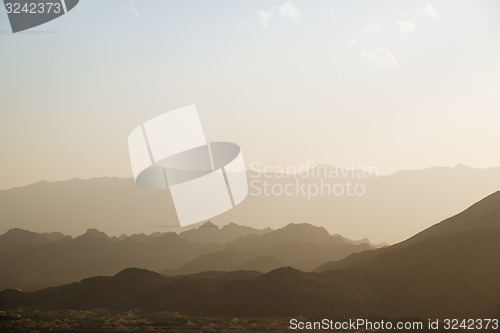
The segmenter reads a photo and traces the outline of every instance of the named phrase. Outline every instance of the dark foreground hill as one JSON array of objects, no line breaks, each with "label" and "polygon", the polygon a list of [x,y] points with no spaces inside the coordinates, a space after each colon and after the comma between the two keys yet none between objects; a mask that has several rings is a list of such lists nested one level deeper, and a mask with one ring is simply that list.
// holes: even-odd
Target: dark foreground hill
[{"label": "dark foreground hill", "polygon": [[[410,250],[402,250],[411,245],[421,243],[427,243],[435,238],[439,244],[439,240],[446,240],[448,236],[454,235],[457,237],[463,237],[466,241],[468,233],[474,233],[481,232],[486,234],[490,232],[494,234],[500,230],[500,192],[496,192],[480,201],[462,212],[430,227],[402,242],[389,247],[382,248],[376,251],[366,252],[351,255],[342,260],[324,264],[317,268],[315,271],[322,272],[334,269],[340,269],[365,264],[374,267],[380,265],[380,258],[393,258],[389,253],[405,253]],[[480,261],[491,254],[494,256],[500,253],[485,253],[482,255],[475,250],[469,256],[477,255]],[[443,242],[442,247],[446,249],[446,242]],[[427,259],[427,257],[422,257],[422,259]]]},{"label": "dark foreground hill", "polygon": [[375,315],[386,316],[455,317],[471,316],[480,317],[498,316],[499,291],[479,287],[473,282],[445,270],[424,270],[420,267],[410,267],[397,272],[368,272],[361,270],[334,271],[323,273],[305,273],[289,267],[275,270],[263,275],[256,272],[231,272],[232,276],[226,278],[227,273],[216,272],[178,277],[166,277],[146,270],[128,269],[112,277],[94,277],[72,284],[31,293],[9,290],[0,291],[0,309],[28,306],[74,309],[97,308],[136,308],[148,311],[180,311],[186,313],[199,313],[236,316],[292,316],[296,315],[319,316],[364,316]]}]

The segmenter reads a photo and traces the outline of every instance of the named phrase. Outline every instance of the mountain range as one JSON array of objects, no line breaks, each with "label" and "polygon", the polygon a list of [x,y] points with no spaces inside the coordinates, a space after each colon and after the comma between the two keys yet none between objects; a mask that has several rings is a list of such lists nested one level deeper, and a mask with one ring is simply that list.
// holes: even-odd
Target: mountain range
[{"label": "mountain range", "polygon": [[[226,225],[232,222],[258,229],[270,227],[274,229],[282,228],[290,223],[307,223],[324,226],[330,233],[339,233],[351,239],[359,239],[369,236],[373,242],[397,243],[468,206],[499,189],[500,179],[500,168],[479,169],[457,164],[455,168],[435,167],[422,170],[400,171],[384,177],[366,173],[359,175],[355,172],[328,166],[317,166],[307,173],[292,175],[275,172],[261,173],[250,169],[248,173],[249,195],[242,203],[233,209],[210,220],[217,225]],[[20,228],[41,233],[56,230],[73,236],[84,233],[87,229],[96,228],[110,235],[133,234],[173,231],[179,233],[187,230],[179,227],[172,200],[168,191],[144,190],[135,185],[133,179],[101,178],[85,180],[75,178],[67,181],[53,182],[40,182],[27,186],[0,191],[0,234],[12,228]],[[308,197],[299,191],[300,186],[321,185],[322,181],[329,189],[336,185],[345,187],[347,182],[364,186],[364,195],[315,195]],[[264,188],[281,188],[291,185],[293,195],[265,193]]]},{"label": "mountain range", "polygon": [[[339,317],[369,316],[439,318],[497,318],[500,313],[500,208],[500,192],[496,192],[473,205],[464,211],[429,228],[402,242],[389,247],[353,254],[343,259],[321,265],[313,272],[304,272],[291,267],[282,267],[264,274],[252,271],[218,272],[207,272],[174,276],[164,276],[154,272],[140,269],[126,269],[111,277],[95,277],[59,287],[27,293],[10,289],[0,292],[0,308],[24,306],[75,308],[116,307],[138,308],[146,310],[163,310],[224,315],[247,316],[257,315],[270,316],[293,316],[297,315]],[[322,245],[337,242],[333,236]],[[321,233],[317,228],[310,233]]]},{"label": "mountain range", "polygon": [[172,232],[162,233],[126,235],[110,237],[103,232],[95,229],[90,229],[85,233],[75,238],[58,233],[40,234],[19,229],[12,229],[0,237],[0,289],[15,288],[26,290],[34,290],[80,280],[86,276],[109,275],[129,267],[137,267],[160,272],[167,275],[191,274],[206,271],[232,271],[242,269],[248,269],[264,272],[283,266],[290,266],[307,271],[315,269],[319,264],[343,258],[353,253],[375,248],[368,240],[352,241],[338,235],[331,235],[323,228],[305,224],[290,224],[278,230],[265,229],[260,230],[231,223],[221,228],[208,221],[201,226],[178,234]]}]

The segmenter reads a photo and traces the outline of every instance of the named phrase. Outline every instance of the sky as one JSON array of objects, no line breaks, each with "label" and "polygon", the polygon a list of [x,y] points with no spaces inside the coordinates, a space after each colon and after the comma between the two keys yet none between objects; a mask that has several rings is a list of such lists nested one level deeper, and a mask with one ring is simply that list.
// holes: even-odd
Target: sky
[{"label": "sky", "polygon": [[68,14],[41,26],[13,35],[4,8],[0,4],[0,145],[1,163],[0,190],[21,186],[43,180],[52,181],[107,176],[132,177],[127,145],[128,134],[141,123],[164,112],[187,105],[196,104],[208,140],[234,142],[241,146],[246,164],[282,166],[296,165],[377,166],[382,175],[405,169],[418,169],[433,166],[453,166],[459,163],[482,168],[500,166],[500,18],[500,2],[495,0],[384,1],[229,1],[84,0]]}]

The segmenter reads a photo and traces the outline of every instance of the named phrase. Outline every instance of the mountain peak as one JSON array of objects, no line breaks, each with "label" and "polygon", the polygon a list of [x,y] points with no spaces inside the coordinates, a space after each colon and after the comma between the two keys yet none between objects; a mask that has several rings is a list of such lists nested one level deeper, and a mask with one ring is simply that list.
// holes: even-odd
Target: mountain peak
[{"label": "mountain peak", "polygon": [[308,223],[289,223],[289,224],[282,228],[282,230],[306,231],[311,231],[315,232],[322,233],[329,235],[328,231],[323,227],[317,226],[312,225]]},{"label": "mountain peak", "polygon": [[123,278],[138,277],[142,276],[143,277],[160,277],[162,276],[158,273],[144,269],[136,268],[126,268],[114,275],[114,278]]},{"label": "mountain peak", "polygon": [[283,273],[298,272],[302,273],[301,271],[297,269],[290,266],[285,266],[273,270],[271,273],[279,273],[279,274]]},{"label": "mountain peak", "polygon": [[5,234],[6,235],[16,235],[29,234],[33,234],[33,232],[29,231],[19,228],[11,228],[13,229],[9,229]]},{"label": "mountain peak", "polygon": [[281,267],[273,270],[265,274],[258,279],[264,280],[275,279],[280,279],[282,282],[286,279],[300,277],[298,276],[302,276],[305,274],[303,272],[290,266],[284,266],[286,267]]},{"label": "mountain peak", "polygon": [[197,229],[212,229],[216,230],[215,229],[219,230],[219,227],[210,221],[208,221],[206,222]]},{"label": "mountain peak", "polygon": [[87,230],[82,236],[86,236],[95,238],[108,239],[109,239],[109,236],[105,233],[94,228],[91,228]]}]

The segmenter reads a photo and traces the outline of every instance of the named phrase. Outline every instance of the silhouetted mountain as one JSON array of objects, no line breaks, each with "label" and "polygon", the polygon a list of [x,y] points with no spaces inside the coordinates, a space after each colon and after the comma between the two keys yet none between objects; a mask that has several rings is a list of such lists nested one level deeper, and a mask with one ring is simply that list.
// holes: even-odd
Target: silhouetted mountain
[{"label": "silhouetted mountain", "polygon": [[500,192],[495,192],[462,212],[441,222],[436,224],[406,240],[393,246],[388,247],[369,252],[364,252],[351,255],[340,261],[328,263],[318,267],[317,271],[321,272],[333,269],[341,269],[366,263],[379,255],[395,251],[413,244],[432,239],[455,234],[476,231],[500,231]]},{"label": "silhouetted mountain", "polygon": [[349,243],[346,239],[339,235],[330,235],[325,228],[315,226],[305,223],[298,224],[290,223],[284,227],[276,230],[270,231],[260,236],[256,235],[250,235],[237,240],[230,245],[234,248],[242,250],[249,249],[267,247],[284,242],[291,242],[312,243],[325,246],[344,244]]},{"label": "silhouetted mountain", "polygon": [[[354,314],[352,307],[353,297],[351,290],[345,289],[346,285],[333,283],[319,274],[302,272],[289,267],[284,267],[270,272],[254,280],[238,281],[231,281],[215,292],[211,301],[214,305],[214,312],[242,316],[252,315],[275,316],[311,315],[316,316],[327,314],[332,316]],[[361,314],[363,309],[359,308]],[[371,312],[363,312],[367,314]]]},{"label": "silhouetted mountain", "polygon": [[186,275],[169,276],[170,280],[183,279],[187,277],[205,278],[222,280],[226,281],[231,280],[249,280],[263,275],[263,273],[257,271],[251,270],[238,270],[236,271],[227,272],[225,271],[206,271],[198,273]]},{"label": "silhouetted mountain", "polygon": [[237,268],[244,270],[250,270],[262,272],[268,272],[279,267],[285,266],[281,262],[273,256],[262,256],[253,258],[245,262]]},{"label": "silhouetted mountain", "polygon": [[29,246],[38,246],[47,244],[51,242],[56,241],[63,239],[67,237],[61,233],[57,232],[49,233],[37,233],[15,228],[16,229],[11,229],[4,234],[0,236],[0,252],[7,252],[20,247]]},{"label": "silhouetted mountain", "polygon": [[[230,301],[232,294],[241,294],[239,287],[241,283],[260,286],[269,297],[273,299],[275,285],[280,284],[290,291],[298,287],[306,286],[312,281],[308,274],[291,269],[285,268],[262,275],[255,275],[248,279],[223,278],[226,276],[205,277],[198,275],[170,278],[149,271],[134,269],[128,269],[121,272],[112,277],[97,277],[85,279],[80,282],[54,288],[50,288],[27,294],[10,290],[0,291],[0,308],[7,308],[20,305],[33,304],[38,307],[50,306],[55,307],[86,308],[100,307],[117,308],[140,308],[154,310],[175,310],[189,312],[224,313],[249,313],[254,312],[253,308],[258,308],[258,304],[250,304],[248,300],[252,301],[256,298],[247,294],[252,292],[252,287],[244,292],[247,297]],[[279,312],[284,313],[289,307],[282,308],[273,305],[274,310],[266,314]],[[228,309],[234,304],[240,304],[234,309]],[[241,305],[249,308],[240,312]],[[261,305],[265,308],[273,304],[269,303]],[[298,299],[294,305],[302,300]],[[290,299],[294,296],[289,294]]]},{"label": "silhouetted mountain", "polygon": [[140,269],[126,269],[111,277],[97,277],[85,279],[78,283],[74,283],[60,287],[46,289],[33,293],[32,296],[35,302],[40,302],[47,305],[70,307],[91,307],[98,303],[104,307],[131,307],[135,305],[144,303],[150,295],[154,293],[161,286],[165,283],[167,279],[157,273]]},{"label": "silhouetted mountain", "polygon": [[[245,245],[246,250],[237,250],[231,247],[213,253],[205,254],[184,264],[175,271],[175,274],[191,274],[201,272],[207,270],[217,270],[228,271],[240,269],[250,269],[264,272],[284,266],[289,266],[306,271],[309,271],[315,268],[320,264],[336,258],[345,258],[348,254],[374,249],[365,244],[359,245],[345,244],[328,246],[324,246],[309,242],[277,242],[271,245],[260,246],[257,241],[254,248],[248,248],[246,243]],[[267,261],[262,259],[267,257]],[[247,267],[245,264],[252,265]]]},{"label": "silhouetted mountain", "polygon": [[490,195],[467,209],[461,213],[447,219],[419,233],[405,241],[404,244],[408,244],[418,242],[427,239],[445,236],[460,232],[464,232],[474,230],[500,230],[500,223],[499,219],[500,211],[500,190],[495,193]]},{"label": "silhouetted mountain", "polygon": [[73,239],[57,242],[52,242],[42,246],[17,248],[7,253],[0,253],[0,288],[15,288],[32,290],[77,281],[87,276],[108,275],[128,267],[138,267],[151,270],[162,271],[169,268],[174,269],[189,261],[198,257],[203,254],[213,252],[221,249],[220,245],[191,243],[181,238],[176,233],[167,233],[146,242],[142,241],[137,241],[132,238],[126,238],[120,241],[96,230],[89,230],[83,235]]},{"label": "silhouetted mountain", "polygon": [[224,315],[247,316],[255,315],[272,316],[278,315],[290,317],[295,315],[341,317],[378,316],[401,317],[416,316],[424,318],[496,318],[500,313],[500,249],[500,192],[497,192],[461,213],[423,232],[407,241],[390,247],[369,252],[376,254],[367,260],[351,261],[349,268],[329,270],[321,273],[307,273],[288,267],[280,268],[263,275],[242,273],[246,279],[222,279],[222,272],[210,272],[187,276],[163,277],[153,273],[140,270],[127,270],[112,277],[100,277],[88,279],[69,285],[26,294],[9,290],[0,293],[0,309],[23,305],[67,307],[126,307]]},{"label": "silhouetted mountain", "polygon": [[184,264],[178,269],[176,270],[176,274],[180,275],[189,274],[193,274],[205,271],[231,271],[235,267],[240,266],[242,262],[252,259],[252,254],[247,252],[242,252],[229,248],[223,250],[215,253],[201,255],[201,256]]},{"label": "silhouetted mountain", "polygon": [[26,306],[26,305],[30,306],[35,303],[32,298],[31,294],[27,294],[22,292],[18,290],[11,289],[7,289],[0,292],[0,309],[4,309],[14,307],[22,306]]},{"label": "silhouetted mountain", "polygon": [[[251,194],[242,203],[230,211],[211,219],[217,225],[224,225],[233,221],[254,228],[279,228],[291,223],[311,222],[316,225],[321,225],[331,232],[336,232],[350,238],[361,238],[369,236],[372,241],[398,242],[428,227],[436,221],[441,220],[497,190],[500,182],[500,168],[478,169],[461,166],[450,168],[435,167],[422,170],[402,171],[386,176],[353,177],[353,172],[327,166],[317,166],[308,177],[277,174],[259,174],[254,171],[248,172]],[[92,227],[96,227],[110,235],[162,232],[180,229],[170,195],[167,191],[151,191],[138,188],[132,179],[101,178],[86,180],[76,179],[60,182],[41,182],[23,187],[0,191],[0,218],[2,222],[0,233],[16,227],[31,230],[57,230],[66,234],[77,235]],[[322,182],[331,187],[337,184],[345,185],[348,180],[351,184],[362,184],[366,190],[363,196],[335,195],[326,194],[309,198],[305,195],[279,196],[260,194],[254,188],[261,190],[265,181],[270,189],[275,184],[282,186],[292,183],[292,188],[296,189],[296,182],[306,187],[310,184],[318,185],[320,179],[319,175],[327,176]],[[206,239],[200,236],[198,241],[203,243]]]},{"label": "silhouetted mountain", "polygon": [[[40,244],[24,248],[18,248],[4,254],[0,253],[0,289],[13,288],[32,290],[77,281],[87,276],[108,275],[128,267],[137,267],[162,272],[167,275],[191,274],[206,271],[231,271],[243,269],[265,272],[283,265],[288,265],[305,270],[312,270],[322,263],[342,258],[352,253],[370,249],[369,245],[352,245],[350,241],[338,236],[330,236],[325,229],[303,224],[298,226],[290,225],[277,231],[260,230],[239,226],[234,223],[221,229],[208,221],[198,228],[189,231],[188,236],[182,237],[174,233],[157,233],[150,235],[138,234],[129,236],[111,237],[96,229],[90,229],[74,239],[63,239],[52,243],[43,239]],[[231,242],[225,242],[238,235],[248,235]],[[224,245],[208,241],[212,236]],[[200,238],[207,241],[200,243]],[[33,237],[38,235],[27,233]],[[276,260],[268,260],[272,256]],[[254,232],[262,235],[250,234]]]},{"label": "silhouetted mountain", "polygon": [[254,270],[236,270],[238,271],[229,272],[220,277],[219,278],[219,279],[228,281],[231,280],[250,280],[254,279],[263,275],[262,273]]},{"label": "silhouetted mountain", "polygon": [[45,289],[28,294],[10,289],[0,292],[0,308],[8,308],[14,306],[33,304],[37,306],[46,306],[80,308],[105,307],[115,308],[142,307],[146,309],[171,309],[177,307],[185,309],[203,309],[197,305],[196,299],[202,299],[219,288],[228,281],[233,281],[251,279],[258,277],[260,273],[248,271],[241,271],[228,273],[222,272],[205,273],[203,274],[169,278],[150,271],[134,268],[126,269],[111,277],[106,276],[84,279],[80,282],[70,284],[59,287]]},{"label": "silhouetted mountain", "polygon": [[65,235],[59,232],[47,232],[45,233],[39,233],[39,234],[47,239],[52,242],[55,241],[67,240],[72,238],[71,236]]},{"label": "silhouetted mountain", "polygon": [[105,233],[94,228],[90,228],[92,229],[89,229],[82,235],[76,238],[79,238],[77,239],[88,238],[93,238],[97,239],[110,240],[115,241],[119,239],[115,237],[110,237]]},{"label": "silhouetted mountain", "polygon": [[153,240],[163,235],[163,233],[157,232],[149,235],[147,235],[143,233],[139,234],[135,234],[128,236],[124,234],[119,237],[118,239],[121,240],[127,239],[127,238],[133,241],[142,242],[148,242]]},{"label": "silhouetted mountain", "polygon": [[203,244],[211,243],[220,244],[224,244],[245,236],[252,235],[261,235],[272,230],[268,228],[261,230],[245,226],[238,225],[232,222],[220,228],[209,221],[197,228],[191,229],[180,233],[179,236],[191,242],[197,242]]},{"label": "silhouetted mountain", "polygon": [[[239,281],[223,287],[217,294],[215,304],[220,307],[218,311],[225,312],[232,308],[236,312],[255,315],[260,314],[288,315],[297,314],[347,316],[360,315],[442,317],[450,316],[454,317],[500,315],[500,266],[493,263],[500,262],[500,230],[475,230],[466,232],[461,232],[437,238],[432,238],[390,251],[377,250],[378,255],[365,262],[351,268],[328,271],[321,274],[303,273],[289,269],[279,269],[253,281]],[[244,303],[236,300],[245,299]],[[500,222],[500,214],[496,220]]]},{"label": "silhouetted mountain", "polygon": [[[290,224],[280,229],[267,232],[261,235],[249,235],[238,239],[228,244],[223,250],[203,255],[184,264],[175,271],[176,274],[191,274],[211,270],[230,271],[240,269],[250,269],[265,272],[283,266],[291,266],[306,271],[314,269],[321,263],[342,258],[352,253],[373,249],[366,244],[355,245],[350,241],[339,235],[331,235],[323,228],[310,225],[305,224]],[[214,225],[209,227],[213,229]]]}]

